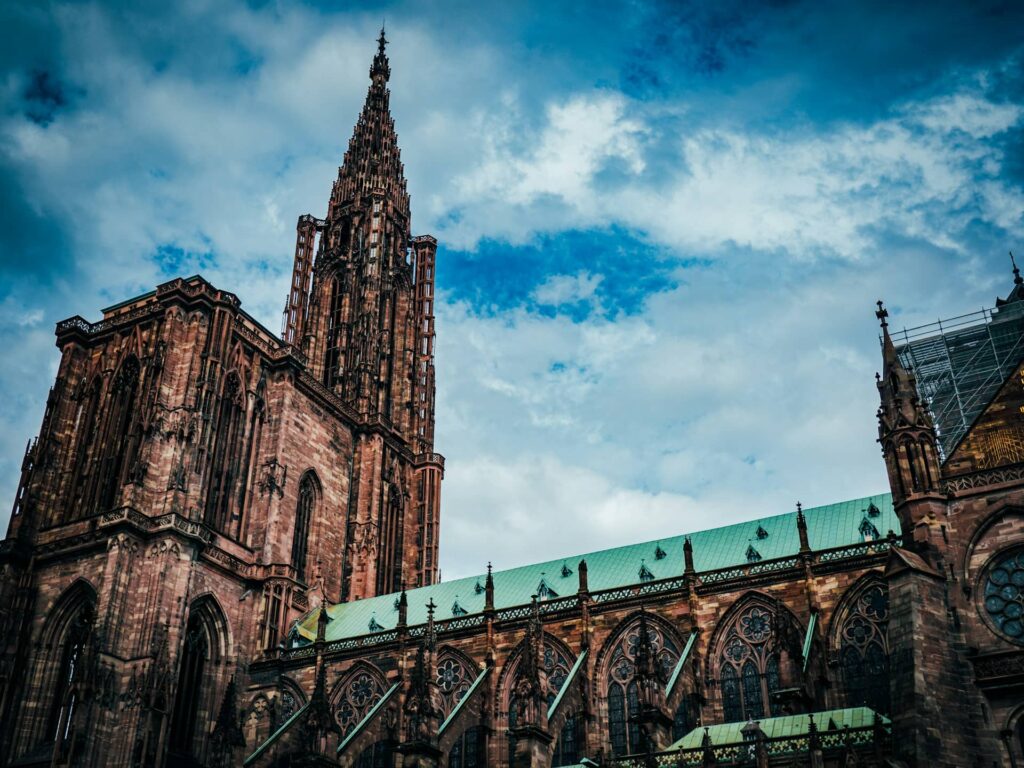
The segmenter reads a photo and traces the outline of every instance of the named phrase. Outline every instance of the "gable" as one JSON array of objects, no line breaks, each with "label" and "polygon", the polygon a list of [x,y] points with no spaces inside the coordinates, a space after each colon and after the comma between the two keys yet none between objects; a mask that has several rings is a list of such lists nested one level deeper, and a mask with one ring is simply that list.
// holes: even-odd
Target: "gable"
[{"label": "gable", "polygon": [[1018,363],[1003,383],[994,397],[979,415],[945,462],[944,468],[946,476],[986,469],[990,469],[1024,462],[1024,363]]}]

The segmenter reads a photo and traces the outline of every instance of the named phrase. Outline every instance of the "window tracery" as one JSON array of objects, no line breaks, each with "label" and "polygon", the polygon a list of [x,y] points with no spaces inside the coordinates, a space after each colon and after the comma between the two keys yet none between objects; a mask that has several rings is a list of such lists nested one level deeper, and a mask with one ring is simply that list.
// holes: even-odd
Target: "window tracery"
[{"label": "window tracery", "polygon": [[455,707],[468,690],[473,680],[472,670],[463,660],[454,654],[448,653],[441,656],[437,665],[436,680],[440,698],[442,723],[451,713]]},{"label": "window tracery", "polygon": [[[613,648],[609,657],[607,679],[607,698],[609,714],[609,730],[614,755],[619,756],[639,752],[643,747],[641,734],[638,725],[630,720],[639,711],[639,697],[634,678],[636,670],[635,661],[640,634],[639,623],[635,623],[623,633]],[[669,637],[656,623],[648,622],[648,638],[658,664],[659,675],[663,683],[667,683],[679,659],[680,651],[673,638]],[[681,706],[685,719],[685,702]]]},{"label": "window tracery", "polygon": [[872,583],[856,596],[840,629],[840,661],[847,698],[848,706],[867,706],[881,713],[889,713],[889,666],[887,632],[888,612],[888,591],[882,583]]},{"label": "window tracery", "polygon": [[772,714],[771,695],[781,689],[780,660],[775,645],[775,614],[766,606],[755,602],[739,612],[726,628],[719,658],[719,680],[725,723],[751,719],[761,719]]},{"label": "window tracery", "polygon": [[1017,644],[1024,644],[1024,550],[1017,550],[998,555],[986,574],[983,595],[985,612],[995,627],[1004,637]]},{"label": "window tracery", "polygon": [[[382,680],[367,670],[362,669],[355,672],[342,686],[335,705],[335,719],[341,729],[343,737],[349,734],[383,696],[385,692]],[[366,763],[371,766],[376,763]]]}]

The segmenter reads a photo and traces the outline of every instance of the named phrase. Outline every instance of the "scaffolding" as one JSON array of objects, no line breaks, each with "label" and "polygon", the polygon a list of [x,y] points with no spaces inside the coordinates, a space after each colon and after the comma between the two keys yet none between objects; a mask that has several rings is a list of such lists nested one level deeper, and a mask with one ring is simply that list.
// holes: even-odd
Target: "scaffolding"
[{"label": "scaffolding", "polygon": [[1000,302],[995,309],[986,309],[893,333],[893,340],[902,363],[915,373],[919,395],[927,402],[933,416],[943,457],[948,457],[968,430],[1024,356],[1024,301]]}]

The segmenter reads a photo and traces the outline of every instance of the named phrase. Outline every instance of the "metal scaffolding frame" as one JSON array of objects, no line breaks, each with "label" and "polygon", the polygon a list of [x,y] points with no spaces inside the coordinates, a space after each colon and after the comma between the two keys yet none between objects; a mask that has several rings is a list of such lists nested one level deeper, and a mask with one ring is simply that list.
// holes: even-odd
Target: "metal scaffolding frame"
[{"label": "metal scaffolding frame", "polygon": [[927,402],[934,419],[943,456],[948,457],[968,430],[1024,356],[1024,302],[1012,302],[993,309],[987,309],[903,330],[892,335],[901,362],[915,373],[919,395]]}]

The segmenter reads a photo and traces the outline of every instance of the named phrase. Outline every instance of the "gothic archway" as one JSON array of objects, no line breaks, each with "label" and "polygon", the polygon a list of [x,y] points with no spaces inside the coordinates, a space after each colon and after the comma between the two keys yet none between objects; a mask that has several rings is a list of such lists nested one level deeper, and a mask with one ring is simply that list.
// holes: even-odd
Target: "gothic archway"
[{"label": "gothic archway", "polygon": [[227,625],[221,610],[212,597],[208,595],[195,600],[190,607],[178,657],[178,672],[168,736],[168,766],[190,766],[196,757],[201,755],[206,736],[202,723],[212,722],[217,678],[217,668],[226,655],[228,646]]},{"label": "gothic archway", "polygon": [[92,632],[96,616],[97,596],[95,589],[82,578],[70,585],[55,602],[43,631],[37,665],[37,678],[40,682],[40,698],[45,716],[41,731],[34,734],[32,739],[43,744],[53,744],[56,756],[66,753],[72,745],[81,722],[83,705],[82,686],[87,683],[94,659],[91,650]]}]

